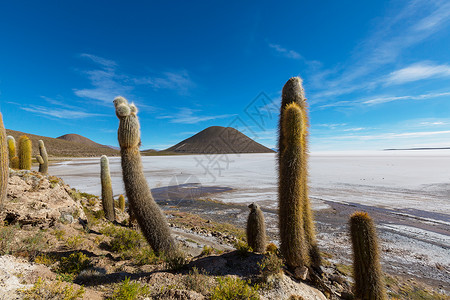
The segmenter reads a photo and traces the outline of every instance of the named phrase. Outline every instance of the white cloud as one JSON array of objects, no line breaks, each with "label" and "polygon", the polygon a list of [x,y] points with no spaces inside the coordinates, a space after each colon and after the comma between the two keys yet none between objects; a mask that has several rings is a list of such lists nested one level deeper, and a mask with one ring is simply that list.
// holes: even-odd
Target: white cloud
[{"label": "white cloud", "polygon": [[98,64],[103,65],[101,66],[112,68],[117,66],[117,64],[115,61],[106,59],[101,57],[90,54],[82,53],[84,54],[80,54],[80,57],[84,57],[89,59]]},{"label": "white cloud", "polygon": [[383,96],[374,98],[367,100],[360,101],[360,103],[364,104],[373,105],[390,102],[394,101],[405,100],[420,100],[431,99],[446,96],[450,96],[450,92],[444,92],[442,93],[432,93],[419,95],[393,96]]},{"label": "white cloud", "polygon": [[51,117],[61,119],[78,119],[90,117],[105,116],[101,114],[82,112],[84,111],[77,111],[72,109],[50,108],[41,106],[31,105],[29,106],[20,106],[20,109],[48,117]]},{"label": "white cloud", "polygon": [[275,44],[269,43],[268,46],[273,49],[278,53],[288,58],[295,59],[302,59],[302,56],[297,52],[296,51],[287,49],[277,44]]},{"label": "white cloud", "polygon": [[217,119],[221,119],[231,117],[236,115],[234,114],[226,114],[220,115],[204,116],[194,115],[195,112],[199,112],[199,110],[196,110],[188,108],[181,108],[178,113],[177,113],[173,115],[167,115],[159,116],[156,118],[161,119],[170,119],[171,124],[172,123],[189,124],[196,124],[201,122],[213,120]]},{"label": "white cloud", "polygon": [[395,84],[399,84],[426,79],[434,77],[445,77],[450,76],[450,66],[445,64],[443,65],[438,65],[428,62],[420,62],[390,73],[386,80],[386,84],[390,85]]},{"label": "white cloud", "polygon": [[359,140],[363,141],[372,140],[384,140],[388,139],[407,138],[412,138],[429,136],[442,135],[450,135],[450,130],[446,131],[425,131],[417,132],[395,133],[388,133],[369,135],[353,135],[331,136],[327,137],[327,139],[342,140]]}]

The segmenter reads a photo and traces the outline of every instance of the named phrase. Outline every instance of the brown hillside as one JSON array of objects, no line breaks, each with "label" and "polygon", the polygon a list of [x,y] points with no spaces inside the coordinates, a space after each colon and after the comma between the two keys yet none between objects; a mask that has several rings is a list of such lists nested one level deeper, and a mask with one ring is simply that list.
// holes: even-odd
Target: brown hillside
[{"label": "brown hillside", "polygon": [[211,126],[189,138],[163,151],[164,152],[210,154],[239,153],[273,153],[274,151],[261,144],[256,142],[236,129],[229,127]]},{"label": "brown hillside", "polygon": [[67,134],[56,138],[59,139],[64,140],[80,144],[85,144],[83,145],[98,147],[103,145],[97,143],[83,136],[76,134]]},{"label": "brown hillside", "polygon": [[49,156],[66,157],[85,157],[106,155],[111,156],[118,156],[120,152],[107,146],[101,145],[81,136],[73,134],[68,136],[76,136],[80,137],[79,142],[75,141],[77,140],[72,141],[60,138],[53,138],[35,135],[12,130],[6,129],[7,135],[12,135],[16,140],[16,144],[21,135],[26,135],[32,140],[33,150],[33,157],[38,153],[38,140],[43,140]]}]

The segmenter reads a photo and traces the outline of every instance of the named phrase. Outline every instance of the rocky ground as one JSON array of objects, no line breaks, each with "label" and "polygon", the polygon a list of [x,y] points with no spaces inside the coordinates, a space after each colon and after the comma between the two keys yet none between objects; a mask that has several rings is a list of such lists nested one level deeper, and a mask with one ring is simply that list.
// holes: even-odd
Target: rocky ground
[{"label": "rocky ground", "polygon": [[[282,266],[275,247],[265,254],[250,253],[245,246],[243,229],[248,210],[247,206],[226,204],[208,199],[208,195],[218,192],[225,192],[220,188],[211,188],[194,193],[197,197],[187,197],[196,186],[181,186],[170,191],[170,200],[159,195],[168,194],[163,188],[153,191],[155,198],[164,209],[173,233],[187,257],[186,261],[177,261],[154,254],[136,227],[130,228],[128,224],[128,214],[116,209],[117,221],[113,224],[104,219],[100,201],[97,197],[72,189],[59,178],[28,171],[11,171],[5,208],[0,212],[0,219],[4,224],[0,229],[0,299],[106,299],[218,299],[228,293],[244,292],[252,299],[287,299],[293,295],[303,297],[298,299],[334,299],[351,299],[351,266],[340,263],[336,258],[341,253],[327,249],[323,254],[324,264],[322,277],[311,274],[304,280],[297,280],[294,275]],[[439,295],[420,282],[406,280],[402,277],[390,275],[386,279],[390,295],[397,298],[420,299],[445,299],[445,295]],[[272,240],[276,240],[276,219],[274,211],[265,211],[268,233]],[[345,243],[345,237],[337,235],[333,238]]]}]

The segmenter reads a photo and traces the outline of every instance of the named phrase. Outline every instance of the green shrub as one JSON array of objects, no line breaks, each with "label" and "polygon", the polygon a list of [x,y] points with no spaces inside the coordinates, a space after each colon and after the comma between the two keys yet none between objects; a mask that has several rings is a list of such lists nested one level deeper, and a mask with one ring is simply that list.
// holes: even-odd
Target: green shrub
[{"label": "green shrub", "polygon": [[67,257],[62,257],[57,271],[62,274],[72,274],[77,275],[82,271],[91,267],[92,265],[90,259],[84,254],[80,252],[76,252],[71,254]]},{"label": "green shrub", "polygon": [[188,290],[192,290],[202,294],[206,294],[208,292],[209,288],[209,283],[208,276],[205,274],[201,274],[197,268],[193,266],[193,269],[189,271],[188,275],[187,275],[183,277],[183,281],[185,286]]},{"label": "green shrub", "polygon": [[113,238],[110,243],[111,249],[116,252],[124,252],[130,250],[135,249],[144,245],[145,241],[142,234],[131,229],[120,228],[116,228],[116,231],[111,235]]},{"label": "green shrub", "polygon": [[84,240],[84,238],[82,236],[78,235],[77,236],[73,236],[68,238],[66,241],[67,246],[72,249],[78,249],[81,245]]},{"label": "green shrub", "polygon": [[19,251],[25,251],[29,259],[33,261],[39,253],[41,251],[45,249],[46,247],[45,242],[44,235],[43,231],[39,231],[38,233],[32,236],[26,238],[22,240],[21,245]]},{"label": "green shrub", "polygon": [[125,280],[121,283],[119,285],[114,291],[112,297],[111,297],[107,299],[114,300],[131,300],[136,299],[140,296],[145,296],[149,294],[150,294],[150,289],[145,285],[141,284],[137,282],[130,282],[130,278],[125,278]]},{"label": "green shrub", "polygon": [[250,253],[248,252],[253,252],[253,249],[245,242],[241,240],[236,240],[238,241],[234,242],[234,245],[233,245],[240,255],[245,256],[246,256]]},{"label": "green shrub", "polygon": [[217,280],[218,284],[213,290],[211,294],[211,300],[235,300],[246,299],[255,300],[260,299],[258,292],[259,286],[257,285],[253,287],[249,285],[250,282],[233,277],[226,277],[220,278],[220,276]]},{"label": "green shrub", "polygon": [[282,271],[283,263],[282,259],[277,256],[276,254],[275,254],[270,253],[266,254],[262,261],[258,263],[258,264],[260,271],[260,276],[262,277],[263,281],[267,281],[267,280],[270,276],[280,274]]},{"label": "green shrub", "polygon": [[16,230],[20,229],[20,227],[18,226],[3,226],[5,227],[0,227],[0,255],[11,254],[13,250],[14,246],[13,245],[14,237],[15,239]]},{"label": "green shrub", "polygon": [[203,248],[202,252],[201,252],[200,256],[208,256],[214,253],[214,248],[210,247],[206,245]]},{"label": "green shrub", "polygon": [[64,284],[61,280],[51,282],[47,282],[43,280],[39,277],[35,284],[30,289],[24,290],[19,291],[25,297],[22,299],[31,300],[37,300],[54,299],[69,300],[82,299],[85,291],[83,287],[76,288],[71,284]]},{"label": "green shrub", "polygon": [[165,264],[167,269],[169,270],[176,271],[182,269],[187,263],[187,261],[185,257],[182,252],[178,251],[175,251],[168,254],[163,253],[162,257],[164,258]]}]

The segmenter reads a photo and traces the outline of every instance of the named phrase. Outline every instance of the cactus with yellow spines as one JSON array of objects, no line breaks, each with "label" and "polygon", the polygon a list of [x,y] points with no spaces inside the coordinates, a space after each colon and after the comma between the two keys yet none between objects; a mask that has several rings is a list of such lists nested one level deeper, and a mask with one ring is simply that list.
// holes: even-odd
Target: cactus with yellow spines
[{"label": "cactus with yellow spines", "polygon": [[302,122],[302,111],[296,103],[289,103],[284,109],[282,113],[283,117],[283,122],[281,128],[283,135],[283,149],[279,159],[279,206],[280,250],[288,266],[292,268],[302,267],[309,265],[309,260],[308,249],[304,232],[303,215],[303,207],[304,189],[302,185],[301,175],[305,164],[304,158],[302,155],[302,132],[305,128]]},{"label": "cactus with yellow spines", "polygon": [[364,212],[355,212],[350,218],[350,232],[353,249],[353,265],[354,287],[354,294],[356,299],[381,300],[387,299],[383,281],[383,276],[380,263],[379,254],[379,250],[374,222],[370,216]]},{"label": "cactus with yellow spines", "polygon": [[114,223],[115,219],[114,202],[113,195],[111,177],[110,178],[109,161],[106,155],[102,155],[100,160],[101,164],[101,177],[102,199],[102,204],[106,219]]},{"label": "cactus with yellow spines", "polygon": [[39,172],[43,174],[47,174],[48,170],[48,155],[43,141],[41,140],[38,141],[39,145],[39,152],[40,154],[36,156],[36,158],[39,164]]},{"label": "cactus with yellow spines", "polygon": [[247,238],[247,244],[252,248],[254,252],[264,253],[266,249],[266,234],[265,221],[263,213],[258,204],[253,203],[248,206],[251,210],[251,211],[248,217],[247,224],[246,232]]},{"label": "cactus with yellow spines", "polygon": [[125,210],[125,199],[123,195],[121,194],[118,199],[119,204],[119,208],[123,213]]},{"label": "cactus with yellow spines", "polygon": [[19,162],[19,169],[24,170],[29,170],[31,169],[32,161],[32,143],[30,139],[26,136],[24,135],[19,138],[18,152]]},{"label": "cactus with yellow spines", "polygon": [[128,101],[122,97],[118,97],[114,99],[116,114],[120,121],[118,132],[118,139],[121,150],[121,162],[123,174],[123,178],[130,209],[136,218],[143,234],[154,251],[158,253],[164,252],[164,254],[170,256],[179,254],[175,241],[171,235],[170,229],[164,215],[153,198],[149,187],[143,172],[143,168],[139,148],[141,142],[140,137],[140,125],[137,116],[137,107],[133,104],[128,104]]},{"label": "cactus with yellow spines", "polygon": [[3,208],[3,204],[6,198],[9,173],[9,156],[7,143],[6,132],[4,127],[3,122],[2,114],[0,112],[0,210],[4,209]]},{"label": "cactus with yellow spines", "polygon": [[[314,221],[309,198],[308,179],[308,131],[309,125],[307,104],[305,96],[301,78],[297,77],[293,77],[288,80],[284,86],[282,92],[282,101],[280,113],[279,128],[278,152],[279,168],[279,194],[280,202],[289,193],[286,189],[287,176],[282,176],[281,171],[289,168],[290,161],[296,161],[298,164],[298,170],[295,175],[296,177],[295,184],[299,190],[298,195],[301,206],[301,221],[305,242],[307,249],[307,259],[308,265],[320,272],[321,258],[316,239]],[[297,122],[301,123],[301,130],[299,125],[283,121],[287,114],[284,113],[288,107],[293,110],[290,114],[292,114],[293,120],[297,118]],[[299,136],[293,137],[290,142],[286,138],[286,131],[296,132]],[[291,147],[291,157],[287,159],[285,151],[286,147]],[[293,126],[298,128],[289,129],[284,126]],[[297,143],[297,146],[291,145],[291,143]],[[287,164],[282,168],[282,162]],[[295,109],[292,103],[296,104]],[[294,146],[296,149],[292,152]],[[293,112],[299,110],[299,112]]]},{"label": "cactus with yellow spines", "polygon": [[9,164],[10,168],[15,169],[19,169],[19,159],[16,153],[16,142],[14,137],[12,136],[7,136],[8,149],[9,157]]}]

